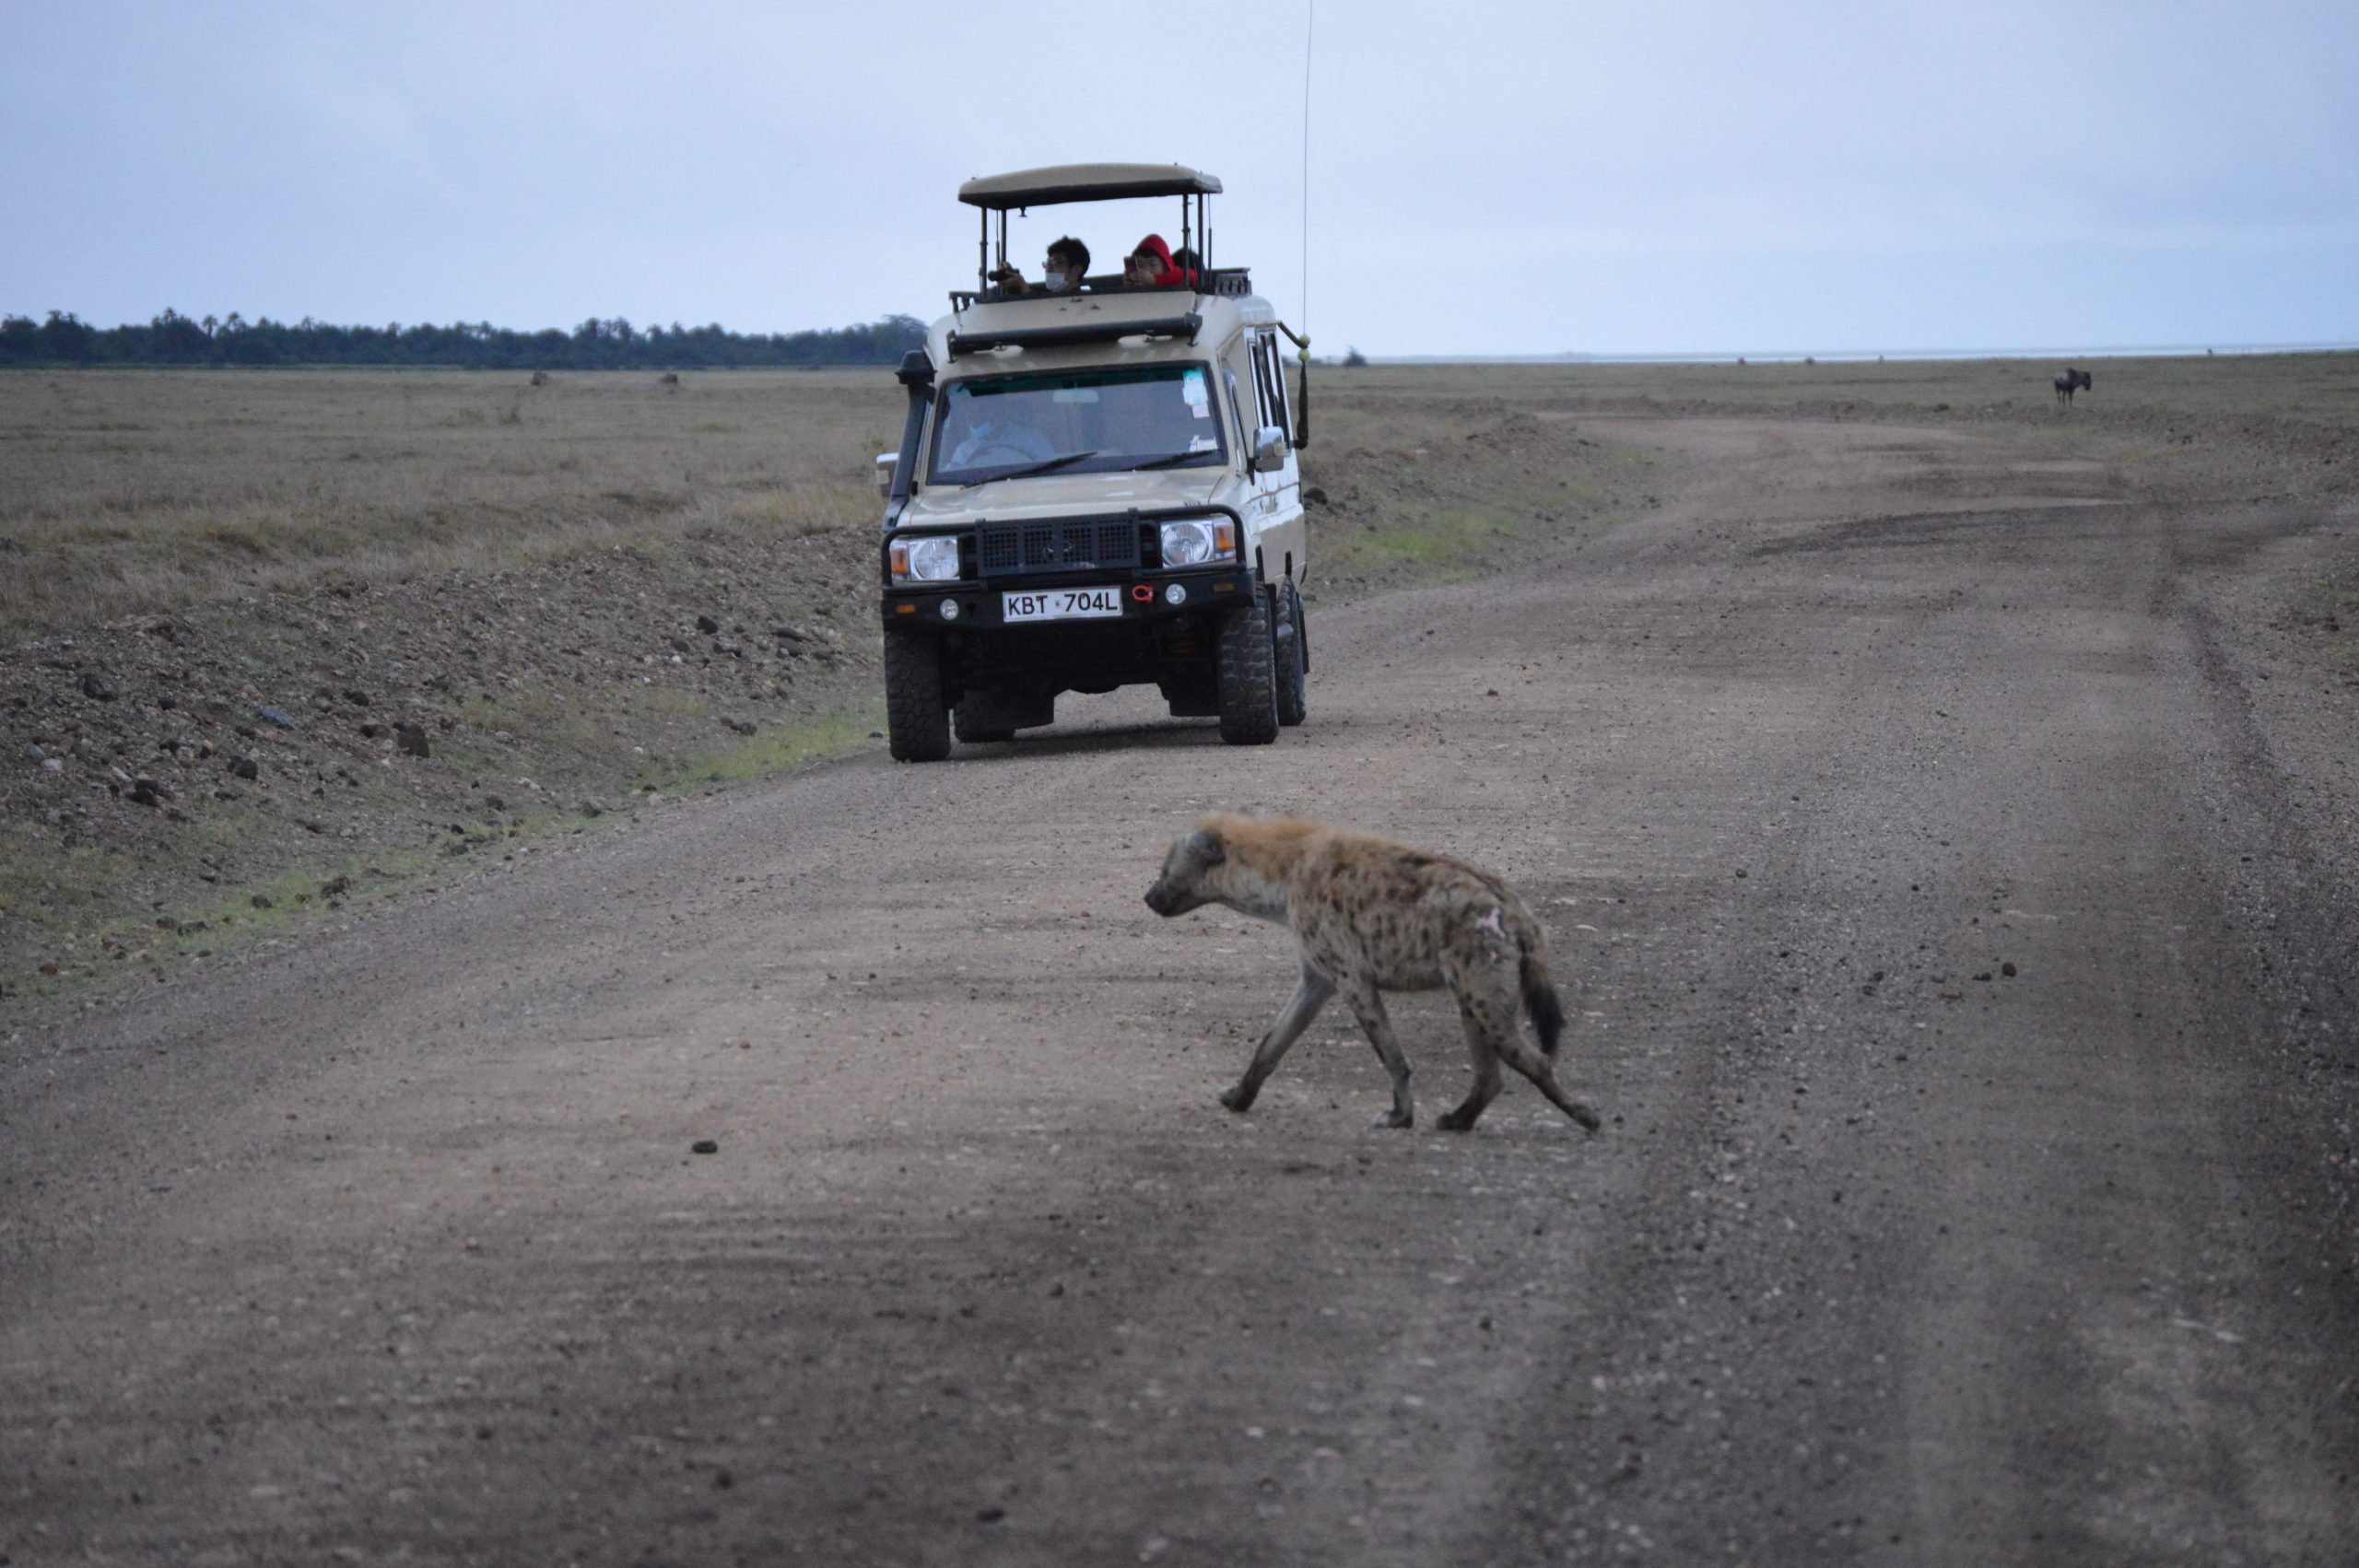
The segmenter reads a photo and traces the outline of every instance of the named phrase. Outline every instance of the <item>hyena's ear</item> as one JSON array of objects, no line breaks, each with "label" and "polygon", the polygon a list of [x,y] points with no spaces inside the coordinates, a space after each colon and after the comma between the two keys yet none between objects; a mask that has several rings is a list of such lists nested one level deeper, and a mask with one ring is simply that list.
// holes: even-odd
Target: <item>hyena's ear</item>
[{"label": "hyena's ear", "polygon": [[1187,846],[1190,856],[1202,863],[1210,865],[1222,863],[1226,859],[1226,852],[1218,837],[1209,828],[1198,828],[1188,837]]}]

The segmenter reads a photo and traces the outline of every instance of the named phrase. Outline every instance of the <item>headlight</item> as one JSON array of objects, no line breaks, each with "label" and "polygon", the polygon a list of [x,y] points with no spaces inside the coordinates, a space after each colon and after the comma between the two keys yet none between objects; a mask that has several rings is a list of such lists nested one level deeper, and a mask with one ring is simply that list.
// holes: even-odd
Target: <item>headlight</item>
[{"label": "headlight", "polygon": [[1165,567],[1193,566],[1234,555],[1235,528],[1231,521],[1208,519],[1165,522],[1160,525],[1161,555]]},{"label": "headlight", "polygon": [[959,577],[958,540],[954,534],[896,540],[891,546],[891,573],[896,579],[928,581],[955,580]]}]

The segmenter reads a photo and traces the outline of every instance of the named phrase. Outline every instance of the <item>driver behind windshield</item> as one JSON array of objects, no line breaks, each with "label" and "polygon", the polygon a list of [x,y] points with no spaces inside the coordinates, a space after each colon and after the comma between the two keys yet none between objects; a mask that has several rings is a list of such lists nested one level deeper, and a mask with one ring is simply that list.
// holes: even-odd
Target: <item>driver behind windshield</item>
[{"label": "driver behind windshield", "polygon": [[1042,283],[1038,287],[1027,282],[1016,268],[1003,266],[991,275],[991,281],[1004,294],[1020,297],[1040,292],[1054,294],[1077,292],[1083,287],[1091,255],[1085,243],[1070,236],[1057,240],[1048,247]]},{"label": "driver behind windshield", "polygon": [[966,436],[953,450],[950,461],[954,468],[1050,460],[1061,455],[1057,445],[1048,435],[1020,418],[998,417],[976,420]]},{"label": "driver behind windshield", "polygon": [[943,392],[932,482],[967,484],[1037,472],[1099,473],[1135,468],[1215,465],[1224,461],[1218,419],[1211,399],[1206,367],[1195,362],[1086,369],[951,381]]}]

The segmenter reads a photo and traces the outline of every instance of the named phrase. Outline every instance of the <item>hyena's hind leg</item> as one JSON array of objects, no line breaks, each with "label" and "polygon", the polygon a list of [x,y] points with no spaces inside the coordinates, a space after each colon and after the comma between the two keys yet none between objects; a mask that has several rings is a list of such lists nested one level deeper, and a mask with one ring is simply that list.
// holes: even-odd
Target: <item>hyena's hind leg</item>
[{"label": "hyena's hind leg", "polygon": [[1220,1094],[1221,1104],[1233,1111],[1243,1113],[1254,1103],[1261,1087],[1287,1051],[1333,994],[1334,984],[1306,964],[1297,990],[1260,1043],[1240,1082]]},{"label": "hyena's hind leg", "polygon": [[1585,1129],[1595,1133],[1602,1124],[1599,1117],[1591,1107],[1567,1095],[1555,1080],[1553,1060],[1524,1039],[1511,1025],[1500,1053],[1508,1064],[1532,1082],[1556,1106]]},{"label": "hyena's hind leg", "polygon": [[[1501,1059],[1516,1040],[1519,998],[1512,952],[1501,943],[1477,941],[1444,956],[1444,978],[1457,1001],[1475,1077],[1465,1100],[1436,1123],[1443,1130],[1468,1131],[1502,1089]],[[1493,929],[1482,925],[1478,936]]]},{"label": "hyena's hind leg", "polygon": [[1601,1124],[1595,1111],[1566,1094],[1555,1079],[1552,1059],[1525,1039],[1519,1029],[1520,995],[1515,969],[1477,957],[1473,962],[1446,964],[1447,979],[1457,997],[1477,1077],[1465,1101],[1438,1123],[1447,1130],[1470,1130],[1501,1087],[1500,1061],[1532,1082],[1553,1104],[1583,1128],[1594,1132]]},{"label": "hyena's hind leg", "polygon": [[[1485,1015],[1485,1011],[1460,997],[1461,1016],[1474,1072],[1473,1081],[1463,1102],[1437,1119],[1437,1128],[1449,1131],[1470,1130],[1489,1104],[1499,1094],[1503,1085],[1499,1053],[1495,1043],[1497,1028]],[[1513,1016],[1510,1012],[1508,1024],[1511,1030]]]}]

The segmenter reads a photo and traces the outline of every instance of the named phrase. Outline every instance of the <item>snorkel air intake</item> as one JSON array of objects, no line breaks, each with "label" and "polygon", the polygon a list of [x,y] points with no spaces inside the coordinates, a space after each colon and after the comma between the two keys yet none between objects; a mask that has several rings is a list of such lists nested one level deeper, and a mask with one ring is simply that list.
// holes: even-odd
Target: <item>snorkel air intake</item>
[{"label": "snorkel air intake", "polygon": [[908,404],[903,435],[882,524],[888,530],[894,526],[910,497],[914,482],[914,470],[932,399],[935,375],[934,368],[924,349],[912,349],[906,354],[896,376],[908,392]]}]

